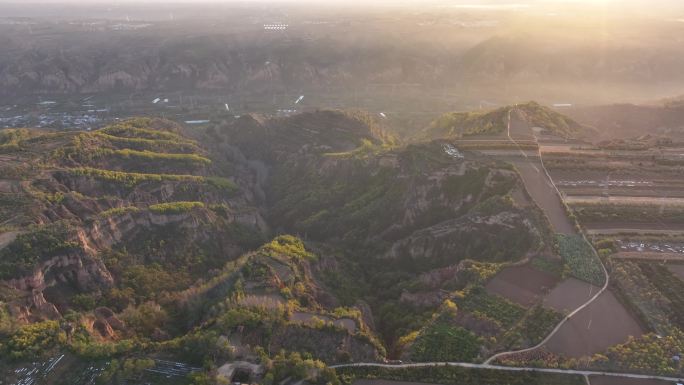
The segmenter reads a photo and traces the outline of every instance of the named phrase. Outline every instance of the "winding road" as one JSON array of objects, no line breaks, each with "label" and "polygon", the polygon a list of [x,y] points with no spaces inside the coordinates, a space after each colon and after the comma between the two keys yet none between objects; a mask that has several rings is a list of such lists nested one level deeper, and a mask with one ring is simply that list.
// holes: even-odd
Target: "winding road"
[{"label": "winding road", "polygon": [[[494,355],[485,360],[484,364],[489,364],[495,360],[502,357],[514,354],[527,352],[535,350],[547,343],[558,331],[561,327],[575,315],[595,301],[608,287],[609,283],[609,275],[605,266],[599,257],[594,247],[588,240],[582,231],[579,231],[586,243],[590,245],[595,257],[599,260],[604,273],[605,282],[601,289],[592,297],[573,311],[564,317],[556,326],[541,342],[534,346],[529,348],[513,351],[502,352]],[[553,181],[544,164],[541,151],[541,147],[538,146],[538,154],[545,177],[549,180],[552,186],[560,198],[563,205],[567,207],[562,194]],[[511,110],[508,111],[508,129],[507,134],[510,141],[517,145],[517,144],[510,134],[510,130],[511,120],[510,116]],[[521,149],[521,153],[527,158],[527,156]],[[539,142],[535,134],[535,142]]]},{"label": "winding road", "polygon": [[[559,330],[569,320],[596,300],[609,286],[609,275],[607,270],[593,246],[588,240],[584,233],[579,231],[586,242],[590,245],[595,257],[599,259],[604,273],[605,282],[601,289],[591,298],[563,318],[549,334],[539,343],[532,347],[520,350],[501,352],[490,357],[481,364],[458,362],[431,362],[398,364],[398,365],[375,363],[354,363],[329,366],[332,368],[355,367],[409,368],[425,367],[443,365],[467,368],[525,372],[553,373],[571,375],[580,375],[586,378],[590,376],[604,376],[637,379],[645,379],[681,382],[678,378],[673,377],[611,372],[592,371],[582,370],[560,369],[525,367],[515,367],[490,364],[499,358],[514,354],[532,351],[539,348],[548,342]],[[566,206],[563,196],[553,181],[544,164],[540,147],[538,147],[538,154],[544,174],[549,181],[560,198],[563,205]],[[509,140],[517,146],[524,158],[529,159],[528,155],[524,152],[510,134],[511,119],[509,110],[507,120],[507,135]],[[535,142],[539,142],[535,134]]]}]

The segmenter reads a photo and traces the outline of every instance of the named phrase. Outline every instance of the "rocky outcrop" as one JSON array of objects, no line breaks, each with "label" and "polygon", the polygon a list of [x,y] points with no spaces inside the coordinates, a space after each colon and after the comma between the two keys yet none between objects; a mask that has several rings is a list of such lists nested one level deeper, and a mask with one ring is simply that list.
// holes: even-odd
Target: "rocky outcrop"
[{"label": "rocky outcrop", "polygon": [[328,363],[340,362],[342,358],[349,359],[353,362],[371,362],[381,359],[379,352],[370,344],[363,339],[349,334],[343,331],[334,331],[318,329],[297,325],[288,325],[275,330],[270,340],[270,347],[272,351],[278,351],[284,349],[295,351],[305,351],[310,352],[316,357]]},{"label": "rocky outcrop", "polygon": [[[390,259],[400,259],[416,261],[445,262],[449,265],[456,263],[465,258],[480,258],[486,260],[496,260],[501,258],[493,255],[487,255],[489,250],[509,255],[510,259],[519,259],[523,255],[510,255],[516,250],[506,250],[504,244],[517,245],[525,244],[531,247],[537,236],[536,231],[530,222],[516,213],[510,212],[502,212],[492,216],[471,215],[464,217],[446,221],[416,231],[409,236],[394,243],[384,257]],[[528,250],[522,247],[520,249]]]},{"label": "rocky outcrop", "polygon": [[44,296],[43,291],[49,287],[63,284],[75,287],[80,291],[85,292],[97,291],[111,287],[114,283],[113,277],[104,264],[100,259],[84,251],[81,251],[51,258],[42,262],[35,267],[32,274],[4,281],[3,284],[20,293],[24,293],[21,298],[10,305],[18,319],[27,322],[36,319],[55,319],[61,316],[55,305],[47,301]]},{"label": "rocky outcrop", "polygon": [[4,282],[7,286],[20,291],[40,291],[58,282],[74,284],[81,290],[86,291],[109,287],[113,284],[113,278],[101,260],[85,252],[75,252],[70,254],[51,258],[37,265],[32,274],[19,278],[10,279]]}]

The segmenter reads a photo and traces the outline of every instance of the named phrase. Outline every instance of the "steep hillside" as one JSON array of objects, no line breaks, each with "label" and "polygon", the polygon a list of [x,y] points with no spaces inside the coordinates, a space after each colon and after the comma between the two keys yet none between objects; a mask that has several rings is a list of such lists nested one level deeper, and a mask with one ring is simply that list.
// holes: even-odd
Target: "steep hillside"
[{"label": "steep hillside", "polygon": [[[448,143],[439,141],[399,146],[378,122],[360,112],[319,111],[278,119],[246,116],[219,126],[191,130],[161,119],[130,119],[93,132],[54,133],[31,130],[6,130],[2,137],[2,244],[0,258],[0,350],[20,362],[38,351],[48,354],[69,352],[71,364],[96,359],[175,359],[196,366],[212,362],[203,375],[220,376],[221,371],[211,369],[234,358],[261,363],[278,381],[297,374],[277,369],[282,363],[299,361],[303,355],[326,362],[372,361],[405,355],[419,359],[418,347],[426,345],[417,336],[430,328],[453,300],[472,304],[450,323],[469,344],[467,350],[456,349],[451,357],[477,360],[490,352],[531,343],[534,339],[516,338],[516,322],[495,322],[498,341],[484,338],[481,327],[495,321],[478,314],[474,306],[483,295],[481,286],[504,266],[550,251],[551,237],[544,217],[534,206],[520,207],[510,196],[522,186],[516,171],[507,164],[453,156]],[[128,364],[112,361],[111,383],[125,378]],[[320,361],[311,361],[317,380],[329,375]],[[513,308],[520,322],[530,316],[527,309]]]},{"label": "steep hillside", "polygon": [[[47,133],[24,131],[14,144],[3,149],[3,156],[8,159],[2,177],[3,184],[8,187],[3,193],[3,227],[19,234],[2,251],[0,278],[16,294],[8,304],[13,315],[26,322],[60,317],[80,307],[80,302],[98,303],[115,290],[133,290],[119,310],[142,299],[157,296],[161,290],[182,288],[258,243],[267,228],[261,216],[229,175],[217,170],[195,142],[178,134],[179,127],[168,121],[135,119],[89,133]],[[157,274],[173,277],[157,288],[135,287]],[[118,272],[108,262],[109,257],[128,261]]]},{"label": "steep hillside", "polygon": [[[368,303],[378,332],[393,357],[402,353],[399,338],[418,329],[448,296],[446,288],[464,288],[487,279],[487,270],[494,272],[507,263],[520,260],[548,247],[548,227],[537,210],[521,210],[507,195],[521,183],[509,165],[456,158],[449,154],[445,142],[433,142],[397,147],[373,133],[372,125],[357,133],[356,148],[350,148],[348,140],[336,140],[323,146],[294,145],[284,138],[313,135],[308,128],[297,123],[302,117],[288,119],[271,133],[275,139],[271,141],[242,134],[248,121],[251,132],[267,129],[272,122],[260,122],[250,119],[217,128],[218,136],[228,143],[238,139],[240,150],[271,146],[270,156],[263,157],[259,151],[241,153],[251,164],[258,164],[263,175],[264,199],[269,224],[277,231],[296,234],[310,242],[326,246],[321,280],[343,304]],[[425,281],[432,273],[442,277],[426,285]],[[338,129],[335,134],[344,137],[351,131]],[[355,119],[337,114],[338,119]],[[347,126],[338,121],[337,127]]]}]

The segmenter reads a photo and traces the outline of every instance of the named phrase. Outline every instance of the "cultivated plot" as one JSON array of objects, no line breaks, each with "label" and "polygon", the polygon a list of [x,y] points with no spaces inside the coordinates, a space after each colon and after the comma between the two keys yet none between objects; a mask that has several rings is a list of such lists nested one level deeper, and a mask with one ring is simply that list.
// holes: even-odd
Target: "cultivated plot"
[{"label": "cultivated plot", "polygon": [[493,294],[497,294],[523,306],[530,306],[539,300],[549,290],[557,283],[558,279],[556,276],[550,273],[538,270],[526,265],[527,266],[517,266],[505,268],[491,280],[486,286],[487,291]]},{"label": "cultivated plot", "polygon": [[600,295],[595,301],[574,316],[560,328],[557,332],[545,345],[548,350],[557,354],[562,354],[569,357],[579,357],[602,352],[611,346],[625,342],[630,336],[639,337],[645,332],[616,298],[611,291],[607,290]]},{"label": "cultivated plot", "polygon": [[546,176],[542,168],[541,163],[538,158],[524,158],[517,160],[512,160],[511,162],[519,172],[522,178],[528,192],[535,202],[546,214],[555,232],[565,234],[573,234],[576,232],[572,223],[568,218],[561,200],[551,182]]},{"label": "cultivated plot", "polygon": [[568,278],[553,288],[544,299],[544,305],[557,311],[567,313],[574,310],[594,296],[601,288],[575,278]]}]

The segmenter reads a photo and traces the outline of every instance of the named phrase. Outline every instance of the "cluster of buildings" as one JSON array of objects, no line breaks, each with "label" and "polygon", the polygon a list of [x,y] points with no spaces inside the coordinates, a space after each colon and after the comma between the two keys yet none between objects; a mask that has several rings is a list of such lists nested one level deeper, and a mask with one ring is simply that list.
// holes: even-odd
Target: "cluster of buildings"
[{"label": "cluster of buildings", "polygon": [[63,128],[87,130],[99,125],[105,120],[101,116],[102,112],[94,111],[93,112],[70,114],[65,112],[45,113],[36,115],[30,114],[25,114],[6,116],[0,116],[0,128],[38,127],[39,128]]}]

